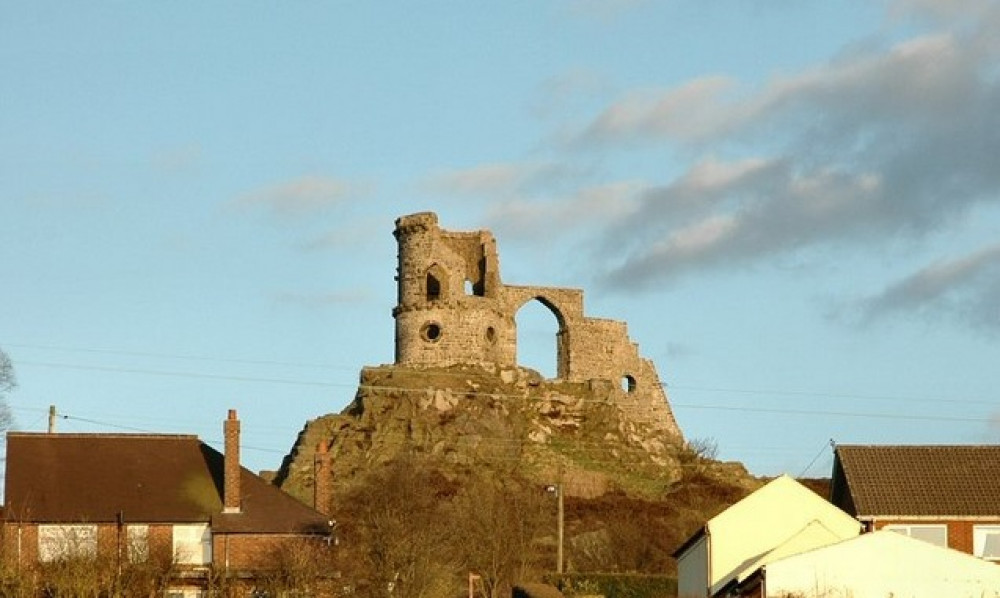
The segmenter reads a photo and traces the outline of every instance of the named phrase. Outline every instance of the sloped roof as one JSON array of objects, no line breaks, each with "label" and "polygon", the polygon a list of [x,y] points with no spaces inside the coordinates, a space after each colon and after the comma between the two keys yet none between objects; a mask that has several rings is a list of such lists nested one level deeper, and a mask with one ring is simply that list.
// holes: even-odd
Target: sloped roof
[{"label": "sloped roof", "polygon": [[1000,516],[1000,445],[840,445],[836,447],[832,487],[832,501],[857,516],[938,516],[951,517]]},{"label": "sloped roof", "polygon": [[325,533],[328,529],[327,518],[241,467],[241,513],[222,514],[224,456],[192,435],[8,433],[7,438],[5,501],[7,517],[12,520],[40,523],[90,522],[95,523],[117,522],[119,514],[124,522],[154,523],[211,523],[214,531],[234,533]]},{"label": "sloped roof", "polygon": [[708,551],[708,579],[710,594],[714,594],[727,585],[750,565],[766,556],[768,552],[782,545],[811,524],[820,524],[831,533],[831,537],[809,534],[799,537],[804,543],[806,539],[827,543],[836,539],[858,535],[861,524],[846,513],[787,475],[782,475],[769,482],[740,501],[732,505],[708,521],[702,531],[687,542],[673,555],[679,559],[696,545],[699,537],[708,537],[711,545]]},{"label": "sloped roof", "polygon": [[996,588],[1000,586],[1000,567],[971,555],[883,529],[788,557],[766,564],[741,586],[748,589],[754,586],[762,573],[766,578],[768,593],[776,595],[814,595],[819,589],[838,595],[875,596],[905,595],[920,598],[978,598],[995,595]]}]

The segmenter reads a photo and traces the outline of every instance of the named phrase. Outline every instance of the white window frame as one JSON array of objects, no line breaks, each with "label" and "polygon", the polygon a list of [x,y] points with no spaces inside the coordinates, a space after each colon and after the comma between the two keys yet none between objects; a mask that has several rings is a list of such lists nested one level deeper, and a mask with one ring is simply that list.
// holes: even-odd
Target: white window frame
[{"label": "white window frame", "polygon": [[980,558],[991,561],[1000,561],[1000,546],[996,546],[996,552],[986,555],[987,541],[988,537],[991,545],[1000,545],[1000,524],[991,524],[989,525],[973,525],[973,554]]},{"label": "white window frame", "polygon": [[55,525],[38,525],[38,562],[51,562],[73,558],[81,558],[92,559],[97,557],[98,529],[97,525],[81,524],[59,524]]},{"label": "white window frame", "polygon": [[208,524],[174,524],[172,532],[174,563],[181,565],[189,565],[206,566],[212,564],[212,535]]},{"label": "white window frame", "polygon": [[128,562],[135,564],[144,563],[148,561],[149,557],[149,526],[144,524],[128,524],[126,527],[126,553],[128,557]]},{"label": "white window frame", "polygon": [[[883,529],[898,533],[948,549],[948,526],[945,524],[893,524],[886,525]],[[919,532],[932,532],[936,532],[943,531],[943,538],[932,540]],[[943,539],[943,543],[936,541]]]}]

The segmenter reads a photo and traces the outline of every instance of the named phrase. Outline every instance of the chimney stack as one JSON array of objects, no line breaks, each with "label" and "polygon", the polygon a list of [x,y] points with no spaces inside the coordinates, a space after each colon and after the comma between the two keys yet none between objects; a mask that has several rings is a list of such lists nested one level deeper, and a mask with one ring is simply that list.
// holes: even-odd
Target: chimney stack
[{"label": "chimney stack", "polygon": [[332,464],[328,454],[327,442],[323,441],[317,445],[314,457],[314,475],[313,484],[314,488],[313,499],[313,509],[325,515],[330,515],[332,508]]},{"label": "chimney stack", "polygon": [[240,422],[237,418],[237,411],[231,408],[228,412],[228,417],[224,423],[224,474],[223,497],[223,513],[239,513],[241,509],[241,498],[240,479],[241,475],[240,456]]}]

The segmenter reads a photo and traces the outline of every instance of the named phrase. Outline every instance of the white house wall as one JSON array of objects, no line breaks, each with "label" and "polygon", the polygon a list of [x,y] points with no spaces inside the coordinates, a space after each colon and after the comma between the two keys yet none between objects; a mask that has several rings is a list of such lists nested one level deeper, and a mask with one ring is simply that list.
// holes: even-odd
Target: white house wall
[{"label": "white house wall", "polygon": [[792,595],[808,598],[885,598],[890,595],[896,598],[1000,598],[1000,567],[954,550],[939,547],[889,531],[878,531],[770,563],[764,567],[766,598],[776,598]]},{"label": "white house wall", "polygon": [[707,592],[708,566],[708,548],[709,544],[707,536],[703,536],[691,546],[678,558],[678,598],[704,598]]},{"label": "white house wall", "polygon": [[710,540],[709,557],[709,570],[710,594],[714,595],[723,586],[774,548],[785,543],[815,521],[831,532],[830,536],[820,535],[812,536],[818,544],[800,546],[803,550],[859,535],[860,523],[787,475],[775,479],[710,520],[707,525]]}]

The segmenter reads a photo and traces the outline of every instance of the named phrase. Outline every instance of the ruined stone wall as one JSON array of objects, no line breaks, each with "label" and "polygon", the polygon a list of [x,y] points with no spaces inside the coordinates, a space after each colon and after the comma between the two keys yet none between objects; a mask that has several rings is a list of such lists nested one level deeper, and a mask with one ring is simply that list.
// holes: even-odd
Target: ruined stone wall
[{"label": "ruined stone wall", "polygon": [[398,218],[395,231],[398,244],[398,304],[393,310],[396,326],[396,365],[438,367],[466,364],[509,370],[517,367],[517,344],[516,313],[528,302],[536,299],[552,311],[558,323],[557,346],[557,379],[573,382],[609,381],[613,400],[637,419],[658,424],[668,433],[681,436],[652,361],[640,357],[637,345],[629,339],[625,322],[584,316],[583,292],[577,289],[501,284],[495,239],[489,231],[457,232],[440,230],[436,215],[428,212]]}]

